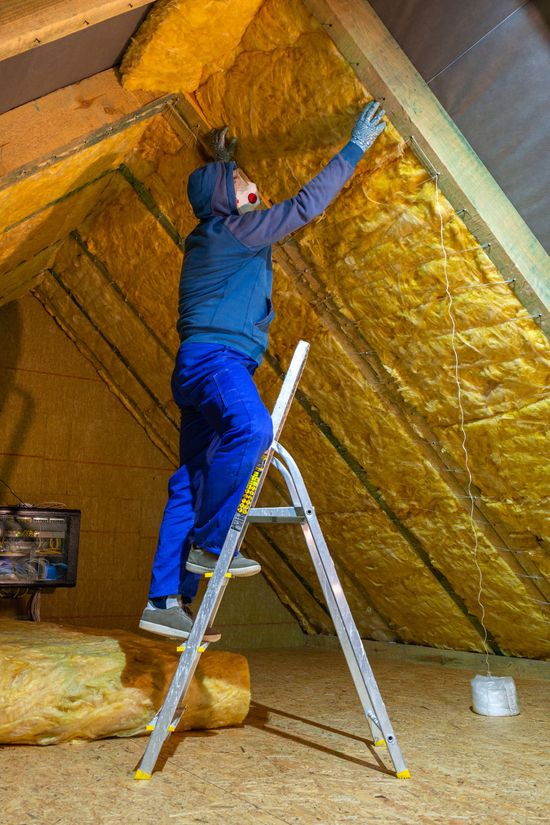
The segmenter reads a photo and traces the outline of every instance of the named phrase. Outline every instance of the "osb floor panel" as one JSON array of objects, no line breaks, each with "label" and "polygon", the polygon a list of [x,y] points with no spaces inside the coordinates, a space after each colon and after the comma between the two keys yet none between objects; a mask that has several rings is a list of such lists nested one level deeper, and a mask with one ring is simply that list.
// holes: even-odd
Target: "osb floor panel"
[{"label": "osb floor panel", "polygon": [[368,732],[340,652],[303,649],[293,651],[249,651],[255,707],[242,728],[173,736],[168,745],[169,758],[149,783],[133,781],[132,772],[143,751],[145,739],[61,745],[47,748],[19,747],[0,750],[0,787],[4,825],[63,825],[122,822],[126,825],[168,825],[178,823],[296,825],[362,823],[477,823],[529,825],[548,821],[543,812],[547,779],[544,767],[544,726],[550,726],[543,712],[545,682],[534,678],[516,678],[522,713],[518,718],[492,719],[476,716],[469,709],[471,671],[454,667],[398,662],[373,655],[373,666],[412,774],[411,781],[401,781],[388,774],[360,737]]}]

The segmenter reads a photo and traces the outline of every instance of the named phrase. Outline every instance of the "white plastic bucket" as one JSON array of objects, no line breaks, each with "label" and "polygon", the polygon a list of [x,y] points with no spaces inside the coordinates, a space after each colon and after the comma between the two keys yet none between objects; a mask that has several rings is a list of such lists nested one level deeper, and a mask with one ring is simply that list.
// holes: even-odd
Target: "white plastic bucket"
[{"label": "white plastic bucket", "polygon": [[514,716],[520,713],[518,704],[514,679],[508,676],[502,677],[477,675],[471,680],[472,700],[472,708],[475,713],[486,716]]}]

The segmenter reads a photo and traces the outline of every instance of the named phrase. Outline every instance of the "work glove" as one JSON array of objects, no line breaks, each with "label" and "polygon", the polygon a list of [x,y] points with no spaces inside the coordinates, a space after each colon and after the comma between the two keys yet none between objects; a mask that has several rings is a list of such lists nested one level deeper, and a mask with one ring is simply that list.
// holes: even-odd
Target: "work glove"
[{"label": "work glove", "polygon": [[235,137],[228,141],[227,137],[229,130],[228,125],[220,128],[214,129],[206,135],[206,140],[216,161],[228,162],[233,160],[237,144],[237,138]]},{"label": "work glove", "polygon": [[386,124],[382,119],[385,113],[383,109],[378,112],[380,104],[376,101],[371,101],[364,109],[359,116],[352,131],[351,140],[364,151],[370,148],[385,128]]}]

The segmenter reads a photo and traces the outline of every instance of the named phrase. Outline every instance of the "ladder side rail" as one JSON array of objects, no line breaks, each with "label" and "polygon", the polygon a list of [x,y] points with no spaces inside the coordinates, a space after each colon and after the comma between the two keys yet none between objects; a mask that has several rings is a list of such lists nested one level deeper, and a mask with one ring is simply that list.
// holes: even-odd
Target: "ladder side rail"
[{"label": "ladder side rail", "polygon": [[[199,648],[212,611],[217,609],[228,581],[220,568],[220,575],[212,588],[208,588],[210,592],[207,599],[206,592],[199,613],[203,613],[200,624],[198,614],[188,638],[163,703],[155,718],[154,727],[142,758],[139,768],[145,774],[151,774],[154,768],[164,742],[170,732],[170,726],[173,722],[179,706],[189,687],[198,663],[200,656]],[[204,626],[201,631],[199,624]]]},{"label": "ladder side rail", "polygon": [[288,414],[289,410],[304,369],[310,346],[308,342],[300,340],[297,345],[290,364],[287,371],[277,400],[274,406],[272,414],[274,441],[278,441]]},{"label": "ladder side rail", "polygon": [[[324,567],[321,561],[319,550],[309,529],[307,523],[302,522],[302,527],[306,543],[313,563],[334,625],[362,706],[369,725],[373,742],[380,745],[380,736],[383,735],[379,727],[377,718],[356,657],[351,648],[352,644]],[[273,464],[281,474],[286,484],[295,509],[300,509],[304,514],[304,520],[315,513],[313,507],[308,508],[309,512],[305,510],[305,505],[290,471],[279,458],[273,458]],[[278,443],[275,447],[275,453],[282,456],[284,448]],[[303,489],[307,490],[301,477]]]},{"label": "ladder side rail", "polygon": [[373,741],[377,745],[382,744],[381,739],[385,740],[386,732],[382,730],[382,724],[376,715],[374,708],[361,666],[361,658],[354,649],[354,642],[337,596],[332,591],[338,586],[330,580],[326,570],[318,547],[309,523],[305,523],[301,526],[328,608],[358,696],[369,725]]},{"label": "ladder side rail", "polygon": [[181,656],[175,673],[161,707],[154,719],[154,728],[151,733],[137,771],[136,778],[150,778],[155,766],[164,743],[170,733],[170,727],[182,698],[188,688],[194,674],[199,658],[199,653],[188,645]]},{"label": "ladder side rail", "polygon": [[302,527],[330,612],[360,700],[371,727],[371,731],[376,744],[380,744],[377,740],[376,731],[380,730],[397,773],[406,772],[406,766],[375,678],[332,561],[315,514],[306,516],[306,522]]},{"label": "ladder side rail", "polygon": [[[336,609],[332,619],[339,615],[340,621],[334,623],[337,630],[339,625],[343,633],[340,639],[357,690],[361,701],[366,694],[375,713],[378,725],[384,736],[389,753],[397,773],[406,772],[406,767],[383,700],[344,593],[300,471],[291,455],[278,443],[276,452],[283,458],[292,477],[306,516],[306,522],[302,526],[310,553],[313,546],[316,551],[312,557],[328,606]],[[357,669],[361,674],[361,678],[356,680]],[[311,537],[311,544],[308,540],[308,532]],[[348,658],[347,651],[353,654]]]},{"label": "ladder side rail", "polygon": [[[279,457],[275,457],[272,460],[273,465],[280,473],[283,477],[290,495],[292,503],[294,507],[301,506],[301,500],[291,474]],[[274,446],[274,450],[275,456],[279,456],[279,451],[283,449],[278,441]]]}]

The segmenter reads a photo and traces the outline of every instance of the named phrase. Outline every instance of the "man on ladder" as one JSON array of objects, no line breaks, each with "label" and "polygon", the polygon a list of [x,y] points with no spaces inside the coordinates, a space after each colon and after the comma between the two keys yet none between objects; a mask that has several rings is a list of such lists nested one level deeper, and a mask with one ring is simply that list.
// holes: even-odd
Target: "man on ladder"
[{"label": "man on ladder", "polygon": [[[353,174],[358,161],[384,129],[383,112],[373,100],[358,117],[349,142],[295,197],[258,212],[260,201],[256,187],[228,157],[195,170],[188,180],[188,196],[200,224],[187,236],[180,285],[178,330],[181,341],[171,382],[174,398],[181,410],[180,466],[169,481],[169,497],[161,524],[148,602],[138,626],[152,633],[187,639],[194,623],[189,606],[196,594],[201,574],[212,573],[249,478],[273,439],[272,420],[258,393],[252,377],[267,347],[268,329],[274,314],[271,303],[272,271],[270,246],[321,214]],[[228,570],[235,577],[260,573],[260,564],[236,553]],[[203,637],[206,642],[217,641],[221,635],[208,626]]]}]

